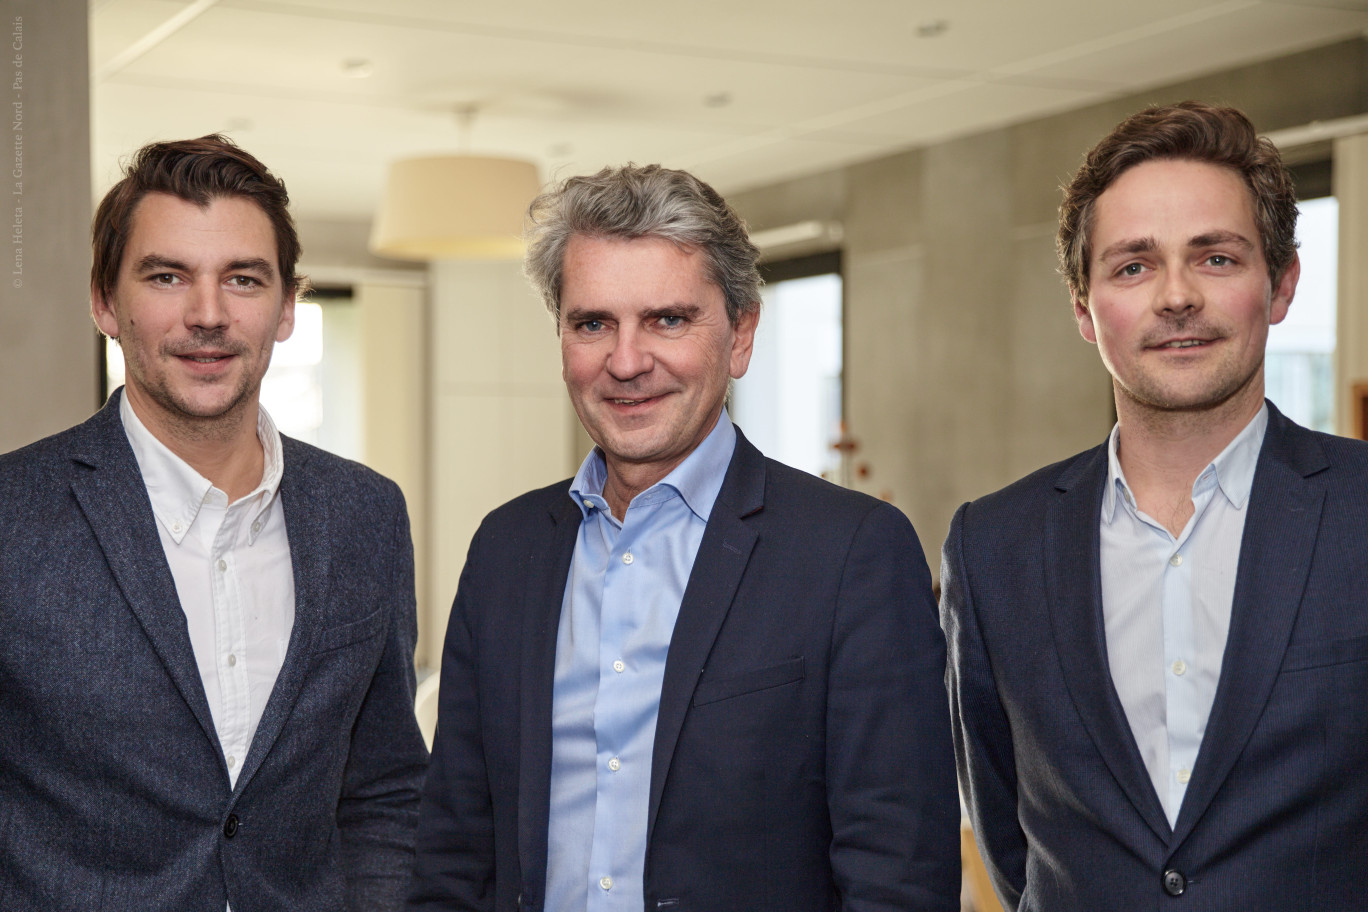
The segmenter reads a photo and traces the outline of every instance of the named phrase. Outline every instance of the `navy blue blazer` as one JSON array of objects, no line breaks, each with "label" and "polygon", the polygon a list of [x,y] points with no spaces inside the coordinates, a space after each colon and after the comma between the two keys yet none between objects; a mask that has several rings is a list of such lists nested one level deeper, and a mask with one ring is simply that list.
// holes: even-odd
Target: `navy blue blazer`
[{"label": "navy blue blazer", "polygon": [[0,458],[0,836],[0,908],[8,912],[151,912],[222,912],[229,900],[234,912],[376,910],[397,908],[411,867],[412,836],[426,754],[413,716],[415,617],[411,542],[402,497],[394,484],[360,466],[287,438],[280,487],[296,588],[296,618],[285,661],[233,790],[151,506],[119,416],[117,392],[100,412],[81,425]]},{"label": "navy blue blazer", "polygon": [[[651,776],[643,906],[651,912],[957,910],[960,883],[955,782],[943,682],[944,650],[922,551],[907,518],[890,506],[766,459],[738,433],[737,447],[694,563],[671,642],[662,686]],[[412,910],[540,910],[546,878],[555,635],[581,516],[563,482],[516,499],[488,516],[472,542],[447,631],[434,750],[421,813]]]},{"label": "navy blue blazer", "polygon": [[1101,603],[1098,518],[1108,465],[1105,445],[1045,469],[959,510],[944,546],[941,618],[949,643],[948,683],[960,775],[976,831],[997,890],[1008,910],[1329,910],[1368,908],[1368,469],[1368,445],[1305,430],[1270,407],[1270,418],[1247,509],[1226,650],[1214,704],[1176,825],[1171,828],[1140,756],[1109,673]]}]

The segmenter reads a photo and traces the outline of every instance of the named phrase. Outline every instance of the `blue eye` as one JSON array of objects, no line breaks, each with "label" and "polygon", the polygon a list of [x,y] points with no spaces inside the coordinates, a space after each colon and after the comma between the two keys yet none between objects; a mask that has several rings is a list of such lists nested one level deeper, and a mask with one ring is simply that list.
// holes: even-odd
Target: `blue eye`
[{"label": "blue eye", "polygon": [[661,324],[669,328],[675,328],[684,324],[684,317],[677,315],[665,315],[660,318]]},{"label": "blue eye", "polygon": [[597,320],[589,320],[581,322],[578,326],[579,329],[590,332],[599,332],[603,327],[602,321]]}]

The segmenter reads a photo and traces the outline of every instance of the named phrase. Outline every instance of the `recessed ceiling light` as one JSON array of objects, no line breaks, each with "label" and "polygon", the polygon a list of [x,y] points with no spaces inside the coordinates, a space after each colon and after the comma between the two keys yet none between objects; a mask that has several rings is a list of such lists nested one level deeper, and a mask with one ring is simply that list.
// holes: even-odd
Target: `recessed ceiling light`
[{"label": "recessed ceiling light", "polygon": [[706,107],[717,108],[728,106],[732,101],[732,96],[729,92],[721,91],[704,96],[703,102]]},{"label": "recessed ceiling light", "polygon": [[342,61],[342,67],[343,73],[350,78],[358,79],[362,79],[370,77],[374,71],[373,63],[369,60],[360,58],[352,58]]},{"label": "recessed ceiling light", "polygon": [[949,27],[949,21],[942,19],[936,19],[923,21],[916,26],[916,35],[921,38],[930,38],[937,37],[945,33]]}]

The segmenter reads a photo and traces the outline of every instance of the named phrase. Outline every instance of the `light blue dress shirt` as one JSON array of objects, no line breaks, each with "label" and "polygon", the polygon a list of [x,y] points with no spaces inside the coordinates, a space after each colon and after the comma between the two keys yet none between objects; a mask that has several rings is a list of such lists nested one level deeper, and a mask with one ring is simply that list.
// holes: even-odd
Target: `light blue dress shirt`
[{"label": "light blue dress shirt", "polygon": [[1193,516],[1176,538],[1159,522],[1139,510],[1118,461],[1118,429],[1114,429],[1109,440],[1109,473],[1101,510],[1100,559],[1105,635],[1112,680],[1143,760],[1170,823],[1174,827],[1198,754],[1217,689],[1229,627],[1242,535],[1252,483],[1268,420],[1267,405],[1201,473],[1192,487]]},{"label": "light blue dress shirt", "polygon": [[619,523],[602,495],[606,472],[604,457],[597,448],[585,459],[569,491],[583,513],[558,627],[554,679],[546,912],[641,912],[652,755],[666,657],[680,605],[707,522],[733,453],[737,434],[724,410],[714,428],[696,450],[662,480],[634,497]]}]

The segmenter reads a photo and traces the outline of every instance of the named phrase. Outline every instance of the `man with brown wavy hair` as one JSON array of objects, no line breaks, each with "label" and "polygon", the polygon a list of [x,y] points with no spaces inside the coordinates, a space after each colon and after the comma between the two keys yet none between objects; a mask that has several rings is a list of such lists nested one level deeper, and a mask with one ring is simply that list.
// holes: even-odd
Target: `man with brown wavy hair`
[{"label": "man with brown wavy hair", "polygon": [[143,147],[98,208],[93,227],[92,314],[99,329],[122,346],[127,380],[94,418],[0,459],[0,743],[0,908],[8,912],[189,912],[396,910],[408,876],[418,796],[426,755],[413,715],[415,617],[411,542],[402,496],[394,484],[357,465],[281,435],[258,399],[273,347],[293,329],[299,247],[284,184],[252,156],[219,135]]},{"label": "man with brown wavy hair", "polygon": [[949,690],[960,775],[981,848],[1005,907],[1026,910],[1174,908],[1260,910],[1358,908],[1368,890],[1368,715],[1342,695],[1368,691],[1368,446],[1300,428],[1264,399],[1264,353],[1269,327],[1286,317],[1298,281],[1293,183],[1275,148],[1235,109],[1190,102],[1144,110],[1124,121],[1094,148],[1065,190],[1057,248],[1081,335],[1097,347],[1113,382],[1118,421],[1106,443],[959,509],[943,551],[941,615],[949,646]]}]

